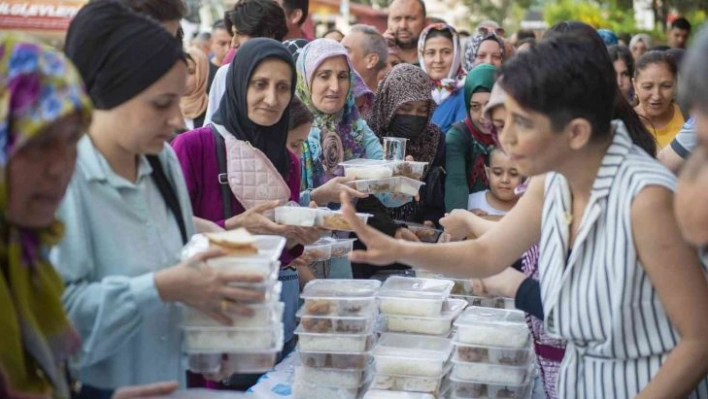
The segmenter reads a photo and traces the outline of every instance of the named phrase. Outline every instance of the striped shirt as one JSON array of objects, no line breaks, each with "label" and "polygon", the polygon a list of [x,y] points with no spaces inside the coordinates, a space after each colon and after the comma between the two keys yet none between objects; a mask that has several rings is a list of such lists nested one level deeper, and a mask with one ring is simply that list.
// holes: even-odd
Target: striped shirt
[{"label": "striped shirt", "polygon": [[[571,192],[567,181],[561,174],[551,173],[546,178],[541,242],[540,279],[544,310],[546,331],[553,336],[568,340],[566,354],[561,366],[558,384],[559,398],[632,398],[645,387],[657,372],[679,340],[678,334],[671,324],[654,287],[638,257],[632,235],[631,208],[633,200],[644,187],[659,186],[674,191],[676,177],[632,143],[624,125],[615,121],[613,141],[602,160],[573,248],[569,248],[570,229],[567,215],[572,214]],[[703,379],[691,397],[708,398],[708,380]]]}]

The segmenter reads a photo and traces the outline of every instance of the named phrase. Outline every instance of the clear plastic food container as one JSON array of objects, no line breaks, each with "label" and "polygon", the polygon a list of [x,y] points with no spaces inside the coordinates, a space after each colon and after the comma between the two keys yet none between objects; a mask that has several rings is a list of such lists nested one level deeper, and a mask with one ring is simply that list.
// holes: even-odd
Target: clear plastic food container
[{"label": "clear plastic food container", "polygon": [[403,195],[415,196],[419,194],[420,187],[426,183],[420,181],[404,177],[390,177],[392,178],[381,179],[359,180],[348,183],[352,188],[358,191],[369,194],[392,193],[405,194]]},{"label": "clear plastic food container", "polygon": [[465,362],[472,363],[486,363],[511,366],[520,366],[529,365],[532,357],[533,348],[515,349],[493,347],[472,345],[468,345],[456,342],[457,336],[453,341],[455,347],[455,354],[453,360],[461,363]]},{"label": "clear plastic food container", "polygon": [[360,386],[355,388],[333,387],[310,383],[296,378],[293,383],[292,389],[293,399],[354,399],[358,398],[359,394],[363,392],[368,381],[363,382]]},{"label": "clear plastic food container", "polygon": [[228,373],[234,374],[255,373],[262,373],[272,369],[276,363],[281,347],[268,350],[255,352],[246,352],[222,354],[223,353],[194,353],[188,354],[188,369],[194,373],[203,374],[216,373],[228,370]]},{"label": "clear plastic food container", "polygon": [[404,223],[411,232],[414,233],[421,242],[430,243],[437,243],[444,231],[418,224],[402,221],[399,223]]},{"label": "clear plastic food container", "polygon": [[337,239],[332,243],[331,256],[332,258],[336,258],[345,257],[353,250],[353,245],[356,239]]},{"label": "clear plastic food container", "polygon": [[332,252],[332,246],[333,240],[328,238],[323,238],[313,243],[304,247],[304,251],[301,257],[301,259],[308,263],[319,261],[325,261],[331,258]]},{"label": "clear plastic food container", "polygon": [[383,160],[363,159],[353,159],[339,164],[344,170],[344,176],[362,180],[379,179],[389,178],[393,176],[395,163],[396,162]]},{"label": "clear plastic food container", "polygon": [[304,332],[313,333],[328,333],[351,334],[367,334],[372,333],[375,323],[375,319],[373,316],[359,317],[335,316],[314,316],[306,314],[305,309],[301,308],[296,316],[300,318],[300,324]]},{"label": "clear plastic food container", "polygon": [[264,351],[279,347],[282,348],[283,342],[283,323],[278,323],[271,326],[263,327],[246,328],[232,327],[183,327],[185,337],[184,344],[185,351],[189,353],[206,353],[221,352],[226,353],[248,351]]},{"label": "clear plastic food container", "polygon": [[477,382],[473,382],[461,380],[454,373],[451,377],[452,383],[452,394],[451,398],[468,399],[527,399],[532,387],[532,382],[527,382],[517,385],[507,385],[489,384]]},{"label": "clear plastic food container", "polygon": [[298,341],[300,348],[306,351],[320,351],[354,353],[361,353],[369,351],[372,348],[375,341],[375,336],[373,333],[363,334],[343,334],[321,333],[309,333],[304,331],[302,326],[298,326],[294,333],[298,335]]},{"label": "clear plastic food container", "polygon": [[353,353],[326,351],[311,351],[303,349],[298,343],[297,352],[301,363],[311,368],[337,369],[344,370],[361,370],[366,368],[369,364],[372,358],[370,352],[358,353]]},{"label": "clear plastic food container", "polygon": [[460,316],[454,324],[458,330],[456,341],[463,344],[489,346],[504,348],[521,349],[525,348],[529,340],[530,333],[526,324],[524,313],[514,310],[474,307],[470,307]]},{"label": "clear plastic food container", "polygon": [[[233,258],[237,258],[239,262],[246,263],[251,263],[266,264],[274,262],[278,262],[287,241],[285,237],[266,235],[255,235],[255,245],[258,250],[258,254],[243,256],[234,256],[210,259],[206,262],[211,265],[213,260],[222,259],[228,259],[227,262],[231,263]],[[206,236],[202,234],[195,234],[182,250],[182,259],[186,259],[193,256],[206,251],[209,249],[209,242]]]},{"label": "clear plastic food container", "polygon": [[466,300],[470,306],[479,307],[493,308],[498,309],[506,309],[515,310],[516,308],[514,299],[500,297],[496,298],[489,298],[476,296],[456,295],[454,294],[450,296],[452,297]]},{"label": "clear plastic food container", "polygon": [[241,300],[239,304],[264,304],[278,301],[281,295],[282,289],[282,282],[278,281],[267,281],[269,282],[256,284],[250,283],[229,283],[229,286],[251,290],[259,292],[263,294],[262,300],[258,301],[251,301]]},{"label": "clear plastic food container", "polygon": [[295,380],[297,380],[312,384],[329,387],[338,387],[351,389],[360,387],[367,377],[366,373],[366,369],[358,370],[339,370],[333,369],[311,368],[305,366],[301,366],[295,368]]},{"label": "clear plastic food container", "polygon": [[376,294],[381,284],[379,280],[319,279],[310,282],[305,286],[301,295],[304,300],[304,315],[323,316],[327,315],[336,316],[373,316],[376,312]]},{"label": "clear plastic food container", "polygon": [[[352,227],[346,219],[341,211],[333,211],[326,208],[319,208],[317,217],[316,226],[338,231],[353,231]],[[372,215],[364,213],[356,213],[357,218],[365,224]]]},{"label": "clear plastic food container", "polygon": [[[272,303],[247,305],[243,305],[253,310],[253,316],[230,315],[234,327],[263,327],[275,324],[283,319],[284,302],[274,302]],[[183,315],[182,326],[187,327],[224,327],[224,325],[204,313],[190,307],[183,306]]]},{"label": "clear plastic food container", "polygon": [[277,280],[280,265],[279,261],[272,262],[267,260],[248,260],[243,257],[221,257],[206,260],[206,263],[213,268],[237,273],[246,277],[259,277],[265,281],[273,281]]},{"label": "clear plastic food container", "polygon": [[427,279],[393,276],[386,280],[379,292],[380,307],[381,313],[389,315],[404,315],[429,317],[438,316],[441,314],[444,301],[449,295],[450,291],[454,285],[452,281],[435,279]]},{"label": "clear plastic food container", "polygon": [[393,391],[374,389],[372,385],[362,398],[365,399],[436,399],[434,395],[425,393],[415,392]]},{"label": "clear plastic food container", "polygon": [[318,212],[317,209],[297,206],[284,206],[275,208],[275,217],[274,219],[276,223],[283,225],[306,227],[310,227],[314,226],[317,219]]},{"label": "clear plastic food container", "polygon": [[456,299],[448,299],[444,302],[441,316],[431,317],[404,316],[400,315],[382,315],[384,322],[381,329],[386,332],[394,332],[433,335],[439,336],[446,335],[450,332],[454,319],[457,318],[467,305],[467,301]]},{"label": "clear plastic food container", "polygon": [[424,174],[426,168],[429,162],[407,161],[395,161],[393,165],[393,176],[400,176],[409,178],[417,180],[421,180]]},{"label": "clear plastic food container", "polygon": [[457,362],[453,359],[453,376],[458,380],[490,384],[519,386],[524,384],[528,376],[532,374],[533,368],[527,365],[518,367],[512,366],[495,365],[486,363],[475,363]]},{"label": "clear plastic food container", "polygon": [[375,369],[377,373],[395,375],[434,377],[439,377],[444,374],[445,366],[449,359],[452,351],[452,343],[450,339],[417,335],[411,335],[388,333],[383,333],[380,338],[378,344],[372,353],[375,360]]},{"label": "clear plastic food container", "polygon": [[401,391],[412,392],[429,393],[438,396],[446,385],[448,381],[449,366],[442,376],[434,377],[426,377],[382,374],[377,372],[372,379],[371,388],[380,390]]}]

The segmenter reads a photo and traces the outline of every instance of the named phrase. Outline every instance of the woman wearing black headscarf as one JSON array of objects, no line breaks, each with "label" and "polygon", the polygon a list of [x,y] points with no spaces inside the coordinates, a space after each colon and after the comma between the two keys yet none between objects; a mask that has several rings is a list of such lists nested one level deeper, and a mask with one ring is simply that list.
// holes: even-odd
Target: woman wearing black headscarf
[{"label": "woman wearing black headscarf", "polygon": [[62,303],[84,342],[73,368],[84,384],[99,388],[107,388],[185,378],[181,362],[181,338],[178,302],[198,309],[226,324],[230,322],[228,314],[247,313],[236,301],[261,298],[260,293],[228,287],[227,282],[242,281],[240,277],[212,269],[201,263],[204,259],[220,255],[212,252],[180,263],[180,249],[194,231],[191,207],[177,158],[166,142],[182,123],[179,101],[185,88],[187,69],[182,49],[170,33],[144,16],[136,14],[115,0],[89,2],[77,15],[68,32],[66,52],[81,74],[95,109],[88,133],[79,141],[76,170],[59,211],[59,219],[65,223],[66,236],[50,256],[66,285]]},{"label": "woman wearing black headscarf", "polygon": [[285,328],[285,352],[292,348],[299,291],[297,271],[289,265],[302,254],[302,245],[317,241],[320,232],[314,228],[295,228],[276,224],[263,214],[284,201],[298,202],[301,178],[298,157],[287,149],[289,105],[295,91],[296,75],[292,56],[282,43],[266,38],[256,38],[248,41],[240,48],[228,71],[225,94],[210,125],[183,134],[176,138],[172,144],[182,167],[195,215],[214,222],[227,229],[245,227],[251,232],[280,235],[288,238],[288,244],[280,259],[283,267],[278,278],[284,283],[281,298],[285,305],[284,320]]}]

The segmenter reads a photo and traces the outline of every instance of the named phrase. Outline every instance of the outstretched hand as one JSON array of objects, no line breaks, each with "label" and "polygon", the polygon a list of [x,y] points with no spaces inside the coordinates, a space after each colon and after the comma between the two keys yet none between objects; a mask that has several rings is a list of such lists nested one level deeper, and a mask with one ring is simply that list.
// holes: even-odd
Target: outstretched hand
[{"label": "outstretched hand", "polygon": [[357,217],[354,207],[348,194],[343,191],[340,198],[342,205],[342,211],[345,218],[352,227],[357,236],[366,246],[368,250],[360,250],[352,251],[349,255],[349,259],[353,262],[364,263],[382,266],[391,264],[396,262],[401,256],[404,244],[403,242],[392,238],[365,224]]}]

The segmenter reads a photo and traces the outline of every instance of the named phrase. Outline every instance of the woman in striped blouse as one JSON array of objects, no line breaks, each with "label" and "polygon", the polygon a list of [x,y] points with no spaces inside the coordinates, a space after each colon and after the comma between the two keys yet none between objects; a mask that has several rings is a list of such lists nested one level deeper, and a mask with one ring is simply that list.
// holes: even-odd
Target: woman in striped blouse
[{"label": "woman in striped blouse", "polygon": [[534,48],[510,60],[502,69],[502,75],[515,77],[501,82],[508,95],[505,103],[508,114],[506,126],[499,139],[524,175],[536,176],[515,208],[493,229],[478,240],[439,245],[399,242],[379,234],[356,220],[350,205],[345,206],[346,215],[369,250],[351,253],[351,260],[377,264],[397,262],[461,277],[484,277],[498,273],[536,242],[540,242],[539,270],[545,329],[552,335],[568,342],[558,381],[559,398],[663,398],[708,397],[707,363],[708,341],[704,326],[708,308],[708,284],[696,252],[682,241],[672,209],[675,177],[634,144],[622,122],[611,120],[617,86],[613,68],[606,54],[595,51],[593,42],[579,35],[548,38]]}]

